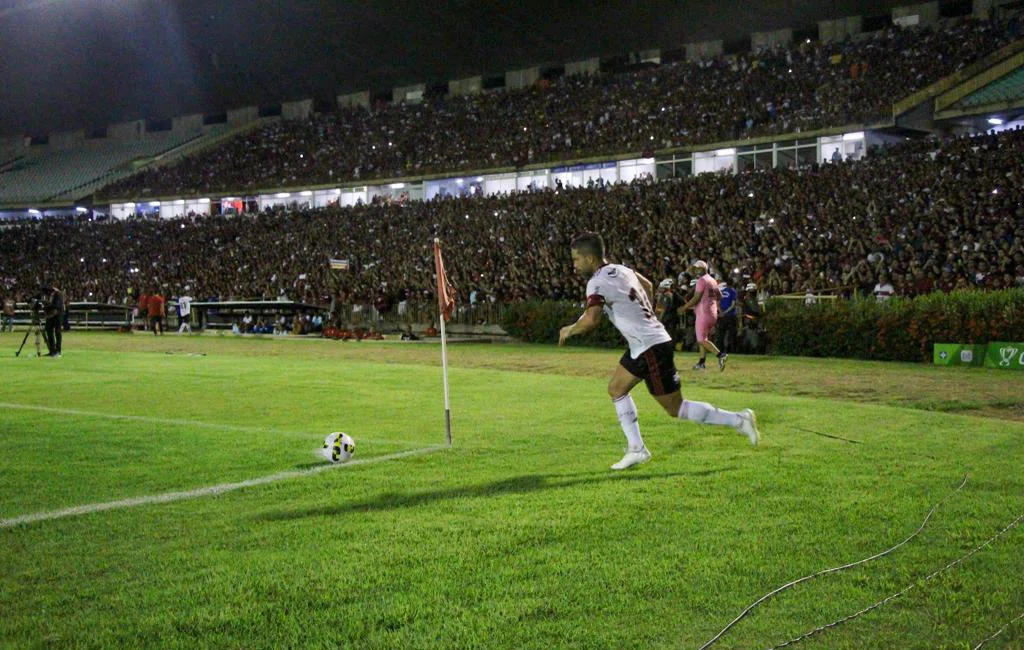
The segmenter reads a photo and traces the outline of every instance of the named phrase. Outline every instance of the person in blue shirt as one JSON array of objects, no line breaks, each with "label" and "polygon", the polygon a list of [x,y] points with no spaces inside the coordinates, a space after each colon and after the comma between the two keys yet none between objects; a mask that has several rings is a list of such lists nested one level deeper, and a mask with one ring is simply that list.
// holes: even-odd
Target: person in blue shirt
[{"label": "person in blue shirt", "polygon": [[[735,288],[723,281],[720,285],[722,296],[719,303],[719,316],[717,325],[718,337],[718,348],[727,355],[736,345],[738,334],[738,325],[737,300],[738,296]],[[720,370],[724,370],[724,364],[720,363]]]}]

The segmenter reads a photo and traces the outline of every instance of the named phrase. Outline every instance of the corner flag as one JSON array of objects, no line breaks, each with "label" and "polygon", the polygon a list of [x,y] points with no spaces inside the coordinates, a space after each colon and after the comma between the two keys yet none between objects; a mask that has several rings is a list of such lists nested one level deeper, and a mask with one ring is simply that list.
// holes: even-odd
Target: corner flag
[{"label": "corner flag", "polygon": [[450,320],[455,306],[455,290],[450,283],[447,278],[442,257],[439,239],[435,238],[434,243],[434,249],[435,267],[437,279],[437,293],[439,304],[439,310],[442,316],[443,321]]},{"label": "corner flag", "polygon": [[435,268],[437,280],[437,294],[438,298],[442,356],[446,434],[448,446],[452,445],[451,423],[447,363],[446,342],[446,321],[450,319],[453,313],[455,305],[455,290],[448,281],[443,262],[439,238],[434,238],[434,250]]}]

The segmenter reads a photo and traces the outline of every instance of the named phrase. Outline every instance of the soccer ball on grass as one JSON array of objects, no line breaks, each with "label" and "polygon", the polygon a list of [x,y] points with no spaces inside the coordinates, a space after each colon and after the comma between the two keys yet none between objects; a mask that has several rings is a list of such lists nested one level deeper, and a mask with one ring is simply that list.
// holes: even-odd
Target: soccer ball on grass
[{"label": "soccer ball on grass", "polygon": [[342,463],[348,461],[354,453],[355,449],[355,442],[348,434],[341,432],[333,432],[325,438],[321,452],[326,459],[335,463]]}]

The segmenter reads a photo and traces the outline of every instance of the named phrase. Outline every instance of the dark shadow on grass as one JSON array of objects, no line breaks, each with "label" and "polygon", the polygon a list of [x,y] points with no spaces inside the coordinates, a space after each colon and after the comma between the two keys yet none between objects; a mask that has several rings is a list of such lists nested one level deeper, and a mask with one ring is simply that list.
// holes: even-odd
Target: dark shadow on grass
[{"label": "dark shadow on grass", "polygon": [[419,507],[444,500],[524,494],[546,490],[570,488],[614,481],[639,482],[680,477],[698,478],[715,475],[736,469],[735,467],[723,467],[690,472],[675,472],[655,474],[644,474],[642,469],[623,474],[606,471],[571,474],[525,475],[483,484],[413,493],[388,492],[366,501],[303,509],[287,510],[259,515],[257,519],[268,521],[280,521],[354,513],[383,511],[402,508]]}]

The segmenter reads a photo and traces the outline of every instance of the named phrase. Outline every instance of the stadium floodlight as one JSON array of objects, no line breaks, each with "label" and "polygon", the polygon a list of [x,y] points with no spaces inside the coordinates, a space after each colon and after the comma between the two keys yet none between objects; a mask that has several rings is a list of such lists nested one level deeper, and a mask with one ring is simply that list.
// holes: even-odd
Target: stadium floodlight
[{"label": "stadium floodlight", "polygon": [[88,212],[87,208],[80,206],[75,207],[75,212],[80,214]]},{"label": "stadium floodlight", "polygon": [[275,193],[275,198],[288,198],[291,196],[290,193],[286,192],[280,192],[276,194]]},{"label": "stadium floodlight", "polygon": [[848,141],[863,140],[865,135],[864,132],[855,132],[851,133],[843,134],[842,139],[844,141]]},{"label": "stadium floodlight", "polygon": [[1005,121],[1000,118],[992,117],[994,118],[988,118],[987,122],[991,125],[996,126],[1002,125]]},{"label": "stadium floodlight", "polygon": [[41,214],[39,210],[37,209],[28,209],[28,213],[31,214],[35,215],[39,215]]},{"label": "stadium floodlight", "polygon": [[404,183],[399,182],[397,183],[393,183],[389,185],[390,188],[395,189],[401,189],[405,187]]}]

